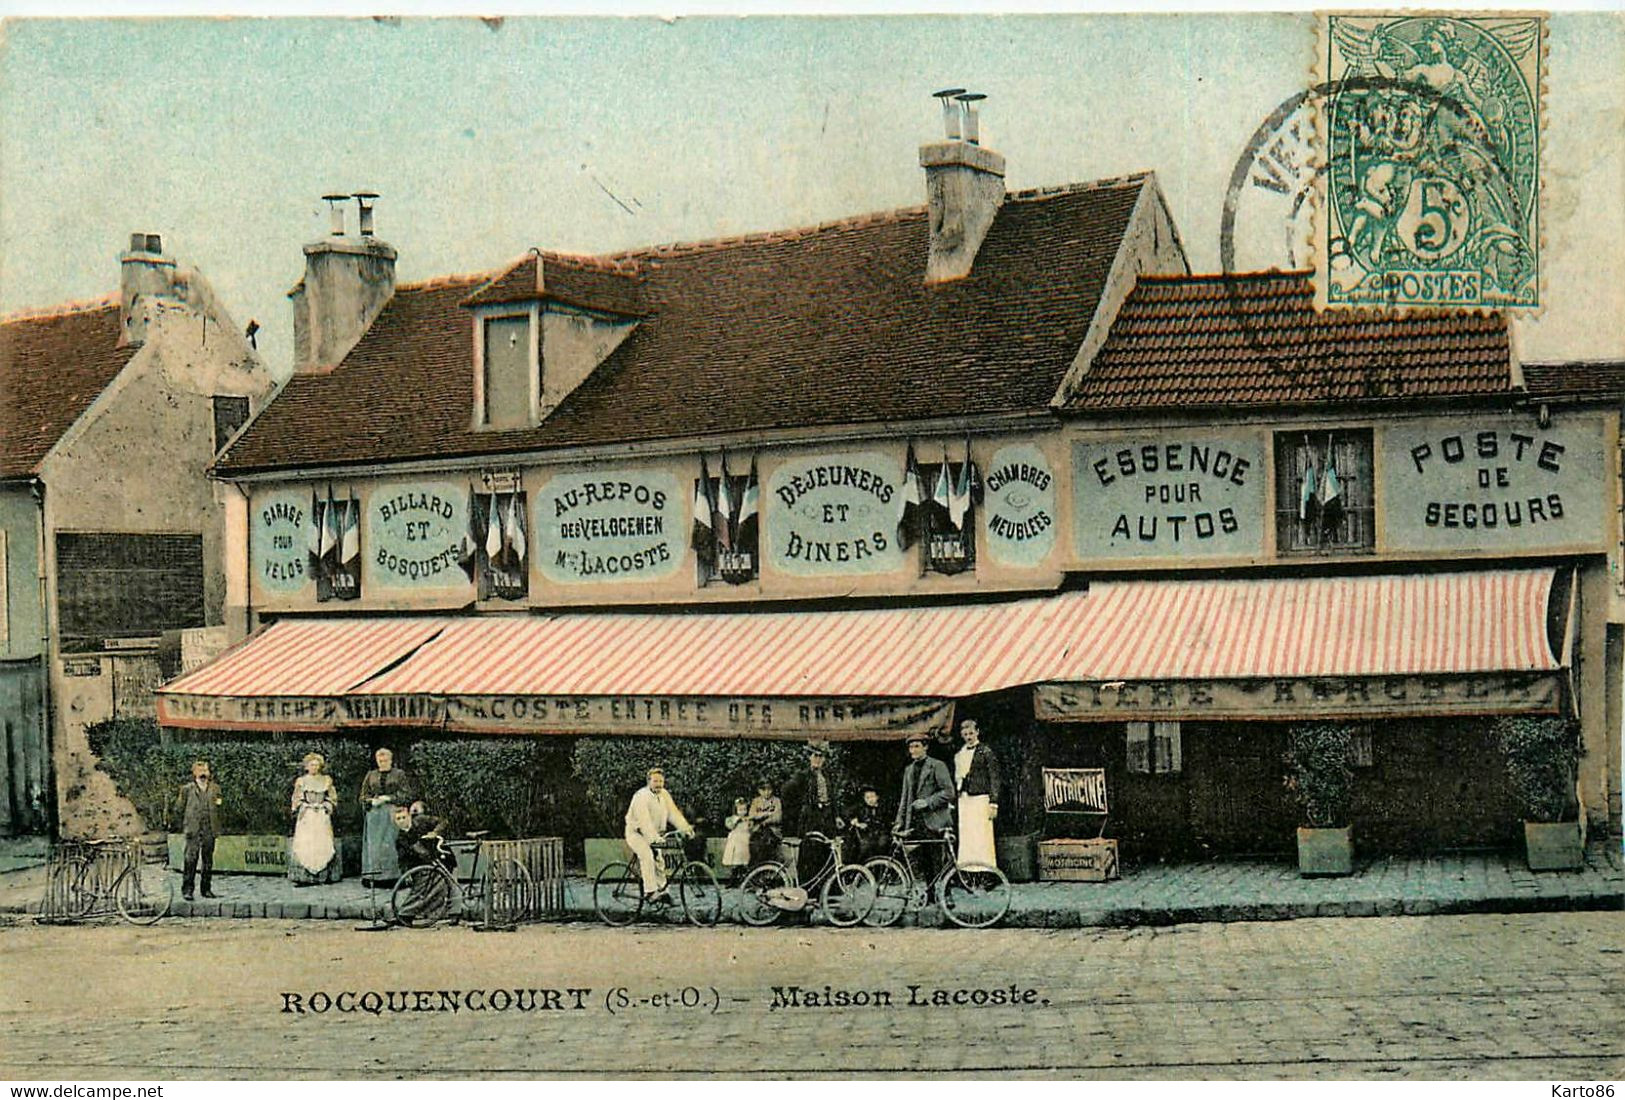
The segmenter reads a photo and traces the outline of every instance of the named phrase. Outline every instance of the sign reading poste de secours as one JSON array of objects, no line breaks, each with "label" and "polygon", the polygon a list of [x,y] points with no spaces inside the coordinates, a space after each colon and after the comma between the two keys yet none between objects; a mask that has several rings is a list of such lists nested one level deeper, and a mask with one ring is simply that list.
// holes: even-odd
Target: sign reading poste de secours
[{"label": "sign reading poste de secours", "polygon": [[609,470],[600,472],[560,475],[549,480],[537,494],[536,516],[541,545],[538,556],[544,576],[553,583],[583,584],[657,580],[674,574],[683,560],[687,542],[684,496],[674,475],[660,471]]},{"label": "sign reading poste de secours", "polygon": [[1079,558],[1118,558],[1256,556],[1263,552],[1266,509],[1266,444],[1262,433],[1177,432],[1149,431],[1141,435],[1075,441],[1073,451],[1075,552]]},{"label": "sign reading poste de secours", "polygon": [[767,509],[768,557],[779,571],[802,576],[885,573],[900,568],[904,559],[897,540],[897,526],[902,510],[901,488],[902,474],[900,458],[872,452],[794,458],[775,470],[769,479]]}]

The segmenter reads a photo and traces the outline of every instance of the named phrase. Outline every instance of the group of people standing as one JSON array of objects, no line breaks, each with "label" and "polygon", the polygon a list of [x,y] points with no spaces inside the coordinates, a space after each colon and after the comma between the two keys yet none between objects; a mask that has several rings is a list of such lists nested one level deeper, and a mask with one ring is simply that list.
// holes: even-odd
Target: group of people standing
[{"label": "group of people standing", "polygon": [[[845,838],[844,861],[860,863],[890,851],[894,834],[908,841],[940,840],[958,816],[957,861],[996,866],[995,829],[1001,783],[998,760],[982,739],[974,718],[960,723],[961,748],[954,754],[952,767],[929,754],[929,738],[921,732],[906,739],[910,761],[903,771],[896,811],[888,824],[881,808],[878,789],[864,785],[854,806],[843,807],[835,779],[825,769],[829,746],[819,741],[807,744],[805,765],[786,783],[782,800],[770,778],[759,781],[754,798],[737,798],[725,822],[728,831],[721,862],[737,879],[753,866],[777,858],[786,822],[801,841],[796,860],[799,881],[808,882],[824,863],[829,849],[812,837]],[[645,894],[655,900],[665,893],[665,872],[652,847],[669,828],[688,838],[694,831],[675,804],[661,768],[654,768],[629,804],[625,820],[625,841],[638,861]],[[926,843],[916,848],[927,880],[936,875],[938,845]]]}]

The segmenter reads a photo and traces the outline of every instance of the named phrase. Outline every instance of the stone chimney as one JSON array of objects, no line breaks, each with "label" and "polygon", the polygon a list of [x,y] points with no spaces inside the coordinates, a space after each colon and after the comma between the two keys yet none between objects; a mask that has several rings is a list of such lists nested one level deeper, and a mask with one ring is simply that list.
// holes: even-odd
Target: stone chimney
[{"label": "stone chimney", "polygon": [[[364,334],[394,293],[396,250],[373,234],[373,209],[376,193],[361,192],[351,195],[331,194],[323,197],[330,205],[331,223],[328,236],[303,247],[306,263],[304,279],[288,294],[294,306],[294,356],[296,372],[323,372],[337,365]],[[345,205],[353,198],[358,208],[358,232],[354,237],[346,234]]]},{"label": "stone chimney", "polygon": [[129,250],[120,254],[120,298],[121,346],[141,346],[145,340],[148,317],[147,302],[152,299],[175,297],[176,261],[162,255],[161,237],[156,234],[132,233]]},{"label": "stone chimney", "polygon": [[947,140],[920,146],[920,164],[926,171],[930,229],[926,283],[937,283],[962,278],[970,273],[973,261],[1005,197],[1003,156],[980,146],[977,104],[986,96],[948,88],[935,94],[942,104]]}]

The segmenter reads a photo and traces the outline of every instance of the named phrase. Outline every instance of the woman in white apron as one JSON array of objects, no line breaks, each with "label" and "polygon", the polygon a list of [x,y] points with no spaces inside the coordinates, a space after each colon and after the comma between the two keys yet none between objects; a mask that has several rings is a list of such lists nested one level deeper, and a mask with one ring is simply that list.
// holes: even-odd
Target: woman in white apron
[{"label": "woman in white apron", "polygon": [[289,850],[288,875],[297,887],[334,882],[341,878],[341,865],[332,823],[332,814],[337,804],[336,791],[331,777],[325,773],[325,760],[320,754],[310,753],[303,758],[304,772],[295,780],[291,806],[295,823]]}]

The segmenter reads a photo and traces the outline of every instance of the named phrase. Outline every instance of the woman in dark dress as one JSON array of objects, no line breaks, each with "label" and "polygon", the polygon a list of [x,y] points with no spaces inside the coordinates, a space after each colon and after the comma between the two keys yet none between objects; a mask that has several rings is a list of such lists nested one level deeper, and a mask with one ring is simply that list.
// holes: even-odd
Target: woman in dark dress
[{"label": "woman in dark dress", "polygon": [[397,829],[393,819],[393,810],[397,807],[408,807],[413,800],[414,790],[410,777],[400,769],[394,767],[392,750],[380,747],[375,754],[376,768],[368,772],[361,787],[360,798],[365,814],[362,859],[362,878],[365,885],[388,883],[399,877],[401,870],[396,849]]}]

